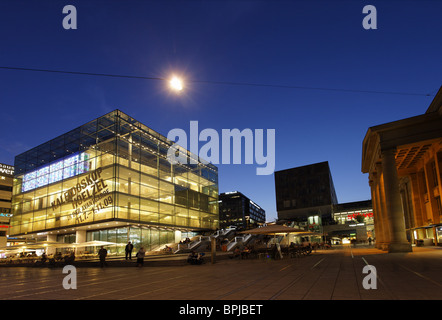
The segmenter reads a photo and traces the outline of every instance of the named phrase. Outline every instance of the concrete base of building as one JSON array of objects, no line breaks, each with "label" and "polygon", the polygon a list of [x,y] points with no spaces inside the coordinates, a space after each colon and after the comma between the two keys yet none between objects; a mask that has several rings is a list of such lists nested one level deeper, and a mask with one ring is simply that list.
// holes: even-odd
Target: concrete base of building
[{"label": "concrete base of building", "polygon": [[409,243],[389,243],[388,246],[388,253],[393,253],[408,252],[412,252],[412,245]]}]

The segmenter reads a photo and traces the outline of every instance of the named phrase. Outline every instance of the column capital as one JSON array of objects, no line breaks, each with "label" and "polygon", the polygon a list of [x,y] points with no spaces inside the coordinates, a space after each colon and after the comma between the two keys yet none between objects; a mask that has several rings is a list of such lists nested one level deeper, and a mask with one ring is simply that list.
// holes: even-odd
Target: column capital
[{"label": "column capital", "polygon": [[392,148],[382,149],[381,147],[380,154],[381,152],[381,157],[383,157],[389,155],[394,155],[396,153],[397,149],[396,147],[390,147]]},{"label": "column capital", "polygon": [[369,175],[369,185],[372,186],[372,184],[376,183],[378,179],[378,176],[377,172],[370,172]]},{"label": "column capital", "polygon": [[376,162],[375,165],[376,171],[377,173],[381,173],[382,171],[382,162]]}]

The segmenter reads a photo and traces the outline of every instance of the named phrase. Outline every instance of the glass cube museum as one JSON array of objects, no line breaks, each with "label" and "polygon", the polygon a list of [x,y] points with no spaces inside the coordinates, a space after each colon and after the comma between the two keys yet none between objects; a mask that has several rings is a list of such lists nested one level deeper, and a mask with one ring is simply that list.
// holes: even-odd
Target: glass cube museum
[{"label": "glass cube museum", "polygon": [[122,252],[126,243],[131,240],[137,247],[142,246],[149,251],[167,243],[179,242],[182,238],[202,231],[215,230],[219,225],[218,208],[218,170],[216,166],[201,161],[187,150],[186,157],[194,159],[186,164],[173,164],[167,160],[167,151],[174,143],[121,111],[115,110],[69,132],[16,156],[10,229],[10,236],[65,243],[76,243],[92,241],[105,241],[119,244],[108,248],[113,252]]}]

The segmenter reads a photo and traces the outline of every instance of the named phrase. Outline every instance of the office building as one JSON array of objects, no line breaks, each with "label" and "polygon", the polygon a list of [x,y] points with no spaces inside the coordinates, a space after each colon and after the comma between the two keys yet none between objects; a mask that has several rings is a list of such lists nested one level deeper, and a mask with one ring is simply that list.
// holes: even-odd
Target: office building
[{"label": "office building", "polygon": [[299,222],[308,222],[309,228],[313,231],[318,231],[323,220],[327,221],[331,219],[334,205],[338,203],[328,162],[322,162],[314,164],[278,171],[275,172],[275,185],[278,220],[283,220]]},{"label": "office building", "polygon": [[227,192],[219,194],[219,209],[220,227],[225,228],[229,226],[235,226],[239,229],[248,229],[255,228],[265,223],[265,210],[240,192],[236,191],[231,192]]},{"label": "office building", "polygon": [[0,247],[6,246],[7,242],[7,237],[9,233],[10,219],[12,215],[11,210],[11,204],[13,184],[14,167],[9,165],[0,163]]}]

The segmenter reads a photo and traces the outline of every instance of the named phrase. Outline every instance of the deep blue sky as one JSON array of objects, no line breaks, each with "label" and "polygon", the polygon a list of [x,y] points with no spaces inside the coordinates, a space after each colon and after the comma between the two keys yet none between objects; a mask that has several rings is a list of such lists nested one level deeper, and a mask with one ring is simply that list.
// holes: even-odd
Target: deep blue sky
[{"label": "deep blue sky", "polygon": [[[276,129],[276,171],[323,161],[329,161],[339,203],[370,199],[368,176],[361,173],[362,141],[368,127],[424,113],[442,82],[441,1],[235,1],[231,0],[195,1],[110,1],[16,1],[1,0],[0,5],[0,66],[48,69],[168,78],[174,72],[191,81],[219,81],[358,90],[433,94],[429,96],[358,93],[297,89],[188,83],[186,90],[177,97],[167,90],[165,81],[125,79],[4,70],[0,69],[0,100],[2,120],[2,132],[0,136],[0,163],[13,164],[16,155],[114,109],[118,108],[164,135],[174,128],[189,130],[190,120],[198,120],[200,129],[213,128],[221,134],[222,129]],[[220,192],[239,190],[263,207],[269,220],[276,218],[274,176],[256,176],[256,165],[219,165],[219,180]],[[376,5],[378,30],[366,30],[362,28],[363,8],[366,4]],[[69,4],[77,6],[78,30],[64,30],[62,8]]]}]

